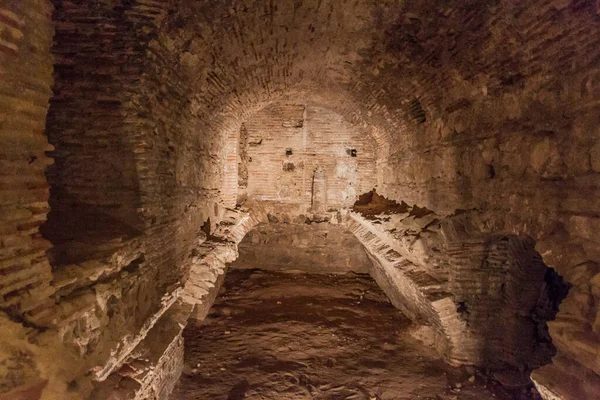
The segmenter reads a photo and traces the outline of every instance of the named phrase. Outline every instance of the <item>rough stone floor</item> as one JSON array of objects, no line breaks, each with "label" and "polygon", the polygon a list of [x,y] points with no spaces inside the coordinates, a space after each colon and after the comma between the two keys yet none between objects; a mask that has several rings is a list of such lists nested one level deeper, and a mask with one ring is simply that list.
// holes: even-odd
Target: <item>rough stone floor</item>
[{"label": "rough stone floor", "polygon": [[385,295],[368,275],[308,275],[267,272],[256,270],[233,270],[228,273],[223,290],[205,321],[197,325],[190,324],[184,333],[186,350],[184,374],[170,399],[234,400],[277,399],[360,400],[423,399],[441,400],[452,399],[527,399],[538,397],[525,389],[509,392],[486,378],[477,371],[450,367],[437,358],[433,350],[414,339],[410,332],[416,327],[388,302]]}]

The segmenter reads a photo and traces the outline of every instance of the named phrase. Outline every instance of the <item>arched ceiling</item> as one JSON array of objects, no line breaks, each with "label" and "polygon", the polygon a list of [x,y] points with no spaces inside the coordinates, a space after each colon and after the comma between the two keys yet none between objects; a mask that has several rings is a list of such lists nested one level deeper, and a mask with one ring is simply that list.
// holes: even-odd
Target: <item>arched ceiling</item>
[{"label": "arched ceiling", "polygon": [[[219,120],[218,125],[227,124],[253,112],[280,96],[308,92],[370,133],[382,149],[392,141],[399,141],[412,123],[408,103],[418,98],[429,115],[436,118],[464,105],[503,99],[490,107],[507,106],[505,96],[526,84],[532,89],[547,89],[554,78],[567,69],[572,73],[586,69],[593,62],[592,49],[597,44],[592,40],[581,40],[566,54],[559,53],[571,35],[585,37],[586,24],[580,20],[566,18],[567,14],[578,13],[591,24],[597,10],[583,2],[551,2],[535,1],[536,5],[512,1],[373,1],[297,0],[288,2],[251,0],[214,2],[172,0],[163,14],[162,28],[157,41],[179,56],[183,74],[190,76],[190,90],[194,90],[198,114],[208,121]],[[553,21],[561,21],[560,29],[553,30]],[[581,55],[575,62],[571,59],[574,52]],[[538,57],[541,52],[555,57]]]},{"label": "arched ceiling", "polygon": [[[390,57],[386,43],[389,31],[398,20],[399,2],[373,2],[297,1],[293,3],[245,1],[222,3],[218,6],[204,2],[181,2],[172,4],[172,10],[166,18],[159,40],[179,55],[184,73],[190,77],[200,113],[211,119],[216,113],[224,121],[249,115],[270,102],[284,96],[292,97],[307,93],[317,102],[327,106],[355,123],[373,137],[380,148],[386,147],[391,132],[403,129],[405,111],[402,106],[412,99],[405,82],[391,81],[385,82],[386,91],[378,81],[385,67],[393,69],[396,76],[398,69],[395,56]],[[395,97],[388,106],[384,97]]]}]

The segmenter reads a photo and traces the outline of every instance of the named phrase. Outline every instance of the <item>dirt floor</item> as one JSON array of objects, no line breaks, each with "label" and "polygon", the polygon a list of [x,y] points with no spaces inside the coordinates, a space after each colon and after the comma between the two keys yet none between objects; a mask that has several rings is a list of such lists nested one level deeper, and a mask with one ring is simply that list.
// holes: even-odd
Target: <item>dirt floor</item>
[{"label": "dirt floor", "polygon": [[368,275],[310,275],[277,273],[254,270],[234,271],[229,272],[220,295],[206,320],[198,324],[190,324],[185,331],[185,370],[170,399],[235,400],[292,400],[313,399],[317,400],[466,399],[527,399],[538,398],[527,388],[508,391],[474,369],[450,367],[438,358],[433,349],[414,339],[411,333],[417,328],[389,303],[385,295]]}]

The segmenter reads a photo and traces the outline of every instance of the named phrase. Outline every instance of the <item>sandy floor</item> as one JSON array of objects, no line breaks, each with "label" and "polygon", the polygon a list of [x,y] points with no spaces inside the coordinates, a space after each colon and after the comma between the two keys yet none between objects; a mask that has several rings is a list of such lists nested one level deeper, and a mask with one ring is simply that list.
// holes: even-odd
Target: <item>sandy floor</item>
[{"label": "sandy floor", "polygon": [[256,271],[230,271],[224,289],[203,324],[188,326],[184,334],[186,350],[184,374],[170,399],[235,400],[292,400],[313,399],[318,400],[465,399],[535,399],[527,389],[508,392],[476,371],[449,367],[437,358],[433,350],[417,341],[409,334],[415,328],[408,319],[395,309],[370,277],[354,275],[337,276],[286,274]]}]

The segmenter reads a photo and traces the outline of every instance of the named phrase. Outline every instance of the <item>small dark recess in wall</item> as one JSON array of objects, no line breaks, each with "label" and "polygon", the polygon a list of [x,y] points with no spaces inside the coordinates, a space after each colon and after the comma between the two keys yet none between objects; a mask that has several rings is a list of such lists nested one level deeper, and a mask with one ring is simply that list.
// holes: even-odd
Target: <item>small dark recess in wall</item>
[{"label": "small dark recess in wall", "polygon": [[424,110],[422,107],[421,102],[417,99],[415,99],[410,102],[408,106],[409,110],[409,114],[412,120],[417,124],[421,124],[425,122],[426,122],[426,115]]}]

